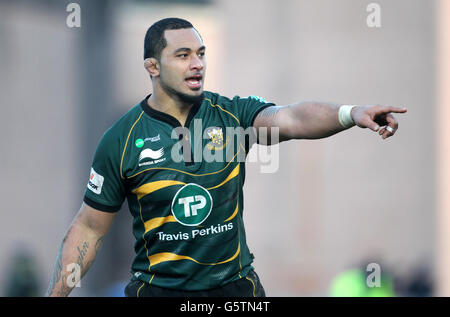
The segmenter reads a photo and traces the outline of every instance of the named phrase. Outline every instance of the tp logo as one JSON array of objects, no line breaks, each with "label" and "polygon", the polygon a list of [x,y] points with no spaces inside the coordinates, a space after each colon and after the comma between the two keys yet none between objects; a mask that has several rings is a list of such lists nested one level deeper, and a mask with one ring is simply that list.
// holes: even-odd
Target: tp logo
[{"label": "tp logo", "polygon": [[171,211],[175,219],[180,223],[187,226],[195,226],[200,224],[207,219],[212,209],[212,198],[209,192],[201,186],[193,183],[189,183],[182,187],[175,195],[172,201]]}]

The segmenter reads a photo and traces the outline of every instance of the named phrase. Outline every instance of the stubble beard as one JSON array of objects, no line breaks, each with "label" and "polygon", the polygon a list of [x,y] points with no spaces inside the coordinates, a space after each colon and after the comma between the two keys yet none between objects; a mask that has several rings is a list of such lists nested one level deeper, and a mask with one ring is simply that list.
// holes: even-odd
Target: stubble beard
[{"label": "stubble beard", "polygon": [[186,94],[175,89],[171,87],[165,83],[164,78],[163,79],[161,75],[160,80],[161,87],[166,93],[166,94],[179,101],[187,105],[200,105],[202,102],[204,98],[204,92],[203,92],[199,95],[192,95]]}]

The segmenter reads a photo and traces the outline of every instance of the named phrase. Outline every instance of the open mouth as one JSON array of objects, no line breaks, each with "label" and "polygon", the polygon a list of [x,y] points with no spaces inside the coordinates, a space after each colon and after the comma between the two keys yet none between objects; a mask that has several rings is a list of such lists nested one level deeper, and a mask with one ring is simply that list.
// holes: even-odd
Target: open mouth
[{"label": "open mouth", "polygon": [[202,80],[203,76],[199,74],[198,75],[194,75],[186,78],[185,80],[187,84],[190,88],[200,88],[202,84]]}]

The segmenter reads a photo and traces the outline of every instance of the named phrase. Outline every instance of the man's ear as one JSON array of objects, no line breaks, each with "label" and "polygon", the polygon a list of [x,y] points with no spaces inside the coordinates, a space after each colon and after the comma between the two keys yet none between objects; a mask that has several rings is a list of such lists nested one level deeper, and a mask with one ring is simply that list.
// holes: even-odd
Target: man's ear
[{"label": "man's ear", "polygon": [[151,77],[158,77],[160,72],[160,67],[158,62],[157,59],[152,57],[153,58],[148,58],[144,60],[144,66],[145,68],[149,73]]}]

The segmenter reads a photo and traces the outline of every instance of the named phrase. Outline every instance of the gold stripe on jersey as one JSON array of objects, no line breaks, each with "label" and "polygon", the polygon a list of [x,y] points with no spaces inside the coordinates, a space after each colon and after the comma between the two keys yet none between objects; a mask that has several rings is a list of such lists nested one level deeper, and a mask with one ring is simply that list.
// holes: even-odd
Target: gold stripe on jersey
[{"label": "gold stripe on jersey", "polygon": [[120,175],[122,179],[124,179],[122,171],[122,168],[124,156],[127,148],[127,146],[131,133],[135,126],[141,118],[144,113],[144,111],[142,111],[139,116],[137,120],[134,123],[130,129],[130,130],[127,137],[124,148],[122,153],[120,167]]},{"label": "gold stripe on jersey", "polygon": [[[169,215],[171,216],[161,217],[156,217],[149,220],[144,223],[145,230],[145,234],[146,233],[163,225],[166,223],[171,222],[177,222],[177,221],[173,215]],[[231,220],[237,215],[239,208],[238,202],[237,201],[236,207],[232,215],[223,222],[227,222]]]},{"label": "gold stripe on jersey", "polygon": [[165,223],[172,222],[177,222],[173,215],[169,215],[171,216],[161,217],[156,217],[149,220],[144,223],[145,230],[145,234],[146,233],[165,224]]},{"label": "gold stripe on jersey", "polygon": [[[139,209],[139,213],[141,221],[145,228],[145,224],[143,219],[142,210],[142,206],[140,201],[138,200]],[[147,242],[145,238],[145,230],[142,235],[142,239],[144,240],[144,246],[146,251],[146,255],[148,259],[149,253],[147,246]],[[150,271],[150,260],[149,262],[148,271]]]},{"label": "gold stripe on jersey", "polygon": [[[132,191],[133,193],[137,195],[138,200],[147,195],[157,190],[167,187],[175,185],[186,185],[186,183],[178,181],[172,180],[159,180],[161,181],[156,181],[144,184],[137,188]],[[240,165],[239,162],[236,166],[222,183],[212,187],[206,189],[209,190],[215,189],[220,187],[235,177],[239,175],[239,169]]]},{"label": "gold stripe on jersey", "polygon": [[253,297],[257,297],[255,295],[255,291],[256,287],[254,281],[250,278],[247,276],[245,278],[250,281],[253,286]]},{"label": "gold stripe on jersey", "polygon": [[201,265],[213,266],[223,264],[231,261],[235,259],[240,253],[240,244],[239,242],[238,247],[236,253],[231,257],[223,261],[215,263],[203,263],[198,261],[193,258],[188,256],[175,254],[176,253],[164,252],[155,254],[148,257],[150,262],[150,267],[161,263],[170,261],[189,260]]},{"label": "gold stripe on jersey", "polygon": [[144,184],[137,188],[132,191],[133,193],[137,195],[139,201],[142,197],[162,188],[163,188],[175,185],[186,185],[186,183],[178,181],[172,180],[159,180],[161,181],[156,181]]},{"label": "gold stripe on jersey", "polygon": [[222,183],[213,187],[207,188],[207,190],[210,190],[215,189],[223,185],[239,174],[239,170],[240,164],[237,164],[235,168],[233,170]]},{"label": "gold stripe on jersey", "polygon": [[204,99],[210,103],[208,104],[212,107],[216,107],[219,108],[219,109],[233,117],[237,122],[240,126],[240,122],[239,120],[235,115],[228,111],[223,109],[222,107],[217,104],[213,104],[211,100],[207,98]]},{"label": "gold stripe on jersey", "polygon": [[226,222],[227,222],[231,220],[237,215],[239,208],[239,202],[237,202],[236,207],[233,213],[230,217],[223,221]]},{"label": "gold stripe on jersey", "polygon": [[142,284],[139,288],[137,292],[136,297],[139,297],[140,295],[140,291],[142,288],[143,286],[144,288],[145,282],[142,282]]}]

